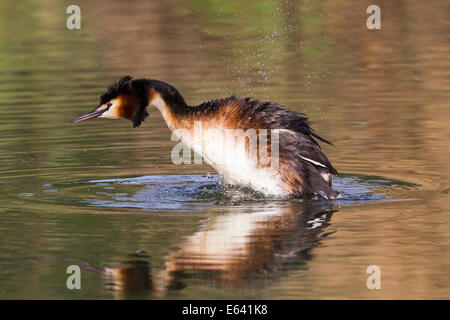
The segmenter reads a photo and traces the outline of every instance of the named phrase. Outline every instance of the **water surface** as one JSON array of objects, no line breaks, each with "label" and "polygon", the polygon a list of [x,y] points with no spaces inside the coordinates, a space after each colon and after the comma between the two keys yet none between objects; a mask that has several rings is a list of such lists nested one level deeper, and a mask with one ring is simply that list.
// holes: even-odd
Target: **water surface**
[{"label": "water surface", "polygon": [[[235,1],[223,2],[171,0],[161,2],[137,1],[109,1],[107,7],[93,1],[78,1],[82,11],[82,30],[68,31],[65,26],[67,3],[54,0],[3,1],[0,5],[0,194],[0,298],[83,298],[251,298],[286,299],[319,298],[450,298],[449,283],[450,222],[449,216],[450,140],[449,13],[447,1],[435,1],[433,6],[415,1],[382,4],[382,30],[370,31],[365,27],[367,1]],[[221,186],[214,170],[205,165],[172,165],[170,133],[156,109],[138,130],[126,121],[95,120],[74,125],[68,121],[93,108],[107,85],[125,74],[164,80],[176,86],[190,105],[233,94],[281,102],[294,110],[307,113],[318,133],[336,144],[322,147],[340,173],[333,186],[345,196],[340,201],[276,201],[262,198],[250,191]],[[73,264],[82,267],[82,290],[66,289],[66,267]],[[381,290],[366,289],[367,266],[378,265],[382,271]]]}]

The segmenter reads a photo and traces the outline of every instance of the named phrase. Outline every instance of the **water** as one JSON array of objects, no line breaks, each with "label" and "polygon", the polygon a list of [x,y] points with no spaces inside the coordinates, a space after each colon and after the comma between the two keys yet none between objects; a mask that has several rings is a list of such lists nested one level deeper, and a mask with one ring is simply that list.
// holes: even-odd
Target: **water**
[{"label": "water", "polygon": [[[382,7],[382,30],[368,31],[365,27],[365,10],[370,3],[347,1],[257,1],[217,3],[175,0],[160,2],[136,1],[132,4],[112,0],[106,7],[91,1],[78,1],[82,11],[82,30],[69,31],[65,27],[65,5],[57,1],[27,1],[23,2],[3,1],[0,5],[0,151],[0,298],[253,298],[286,299],[319,298],[450,298],[448,273],[450,237],[449,204],[450,153],[448,119],[450,115],[449,45],[447,1],[436,1],[433,7],[419,2],[385,3]],[[331,202],[273,201],[247,190],[222,187],[214,171],[206,165],[172,165],[170,133],[156,109],[138,130],[126,121],[92,120],[75,126],[68,121],[93,108],[107,85],[123,74],[160,79],[174,84],[191,104],[232,94],[249,95],[286,104],[289,108],[309,115],[317,132],[336,144],[322,147],[340,173],[333,185],[345,197]],[[82,267],[82,290],[66,289],[66,267],[73,264]],[[366,289],[366,268],[378,264],[382,273],[381,291]]]}]

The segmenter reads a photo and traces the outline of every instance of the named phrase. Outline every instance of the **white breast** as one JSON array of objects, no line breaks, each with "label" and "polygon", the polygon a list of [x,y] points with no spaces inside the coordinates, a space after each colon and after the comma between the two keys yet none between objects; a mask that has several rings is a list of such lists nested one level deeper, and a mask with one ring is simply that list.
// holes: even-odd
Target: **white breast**
[{"label": "white breast", "polygon": [[[282,197],[288,194],[284,188],[280,177],[277,170],[272,167],[265,168],[257,167],[256,164],[245,150],[245,139],[234,139],[235,135],[230,135],[226,128],[222,127],[220,123],[213,123],[198,121],[194,121],[194,123],[187,122],[181,125],[181,128],[175,128],[172,122],[169,108],[159,94],[156,93],[149,105],[154,105],[161,113],[172,132],[172,140],[179,140],[192,150],[199,155],[221,175],[226,183],[250,187],[268,196]],[[185,129],[191,127],[193,124],[193,130]]]},{"label": "white breast", "polygon": [[222,127],[205,129],[200,130],[196,127],[193,134],[179,134],[178,138],[188,147],[198,154],[221,175],[226,183],[250,187],[266,195],[281,197],[287,194],[283,187],[282,181],[277,171],[272,167],[265,168],[257,167],[255,159],[256,155],[250,154],[245,148],[245,140],[243,136],[235,131],[231,133]]}]

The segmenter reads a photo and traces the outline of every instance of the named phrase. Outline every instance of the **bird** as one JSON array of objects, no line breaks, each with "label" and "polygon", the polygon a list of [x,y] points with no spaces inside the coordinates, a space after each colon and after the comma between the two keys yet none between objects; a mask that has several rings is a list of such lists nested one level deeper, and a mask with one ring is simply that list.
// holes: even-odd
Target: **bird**
[{"label": "bird", "polygon": [[100,97],[100,102],[93,110],[71,121],[76,123],[95,118],[104,118],[115,119],[124,118],[131,121],[134,128],[139,127],[149,114],[150,107],[157,107],[168,127],[181,143],[191,149],[216,170],[224,184],[248,187],[268,197],[282,198],[323,199],[336,199],[341,195],[332,189],[332,177],[337,175],[337,171],[323,152],[318,141],[332,145],[332,143],[318,135],[311,127],[311,123],[306,114],[294,112],[283,105],[267,101],[262,101],[249,97],[232,96],[208,101],[197,105],[188,105],[175,86],[159,80],[142,78],[138,79],[129,76],[124,76],[111,85],[107,89]]}]

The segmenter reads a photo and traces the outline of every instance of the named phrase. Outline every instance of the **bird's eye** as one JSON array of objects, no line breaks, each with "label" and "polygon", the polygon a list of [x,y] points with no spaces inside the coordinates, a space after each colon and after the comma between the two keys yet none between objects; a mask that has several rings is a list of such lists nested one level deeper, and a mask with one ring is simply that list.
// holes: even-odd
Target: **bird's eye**
[{"label": "bird's eye", "polygon": [[112,105],[112,103],[107,103],[107,107],[111,107]]}]

